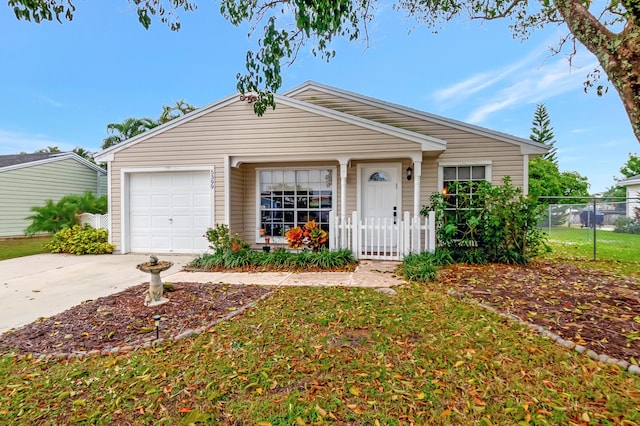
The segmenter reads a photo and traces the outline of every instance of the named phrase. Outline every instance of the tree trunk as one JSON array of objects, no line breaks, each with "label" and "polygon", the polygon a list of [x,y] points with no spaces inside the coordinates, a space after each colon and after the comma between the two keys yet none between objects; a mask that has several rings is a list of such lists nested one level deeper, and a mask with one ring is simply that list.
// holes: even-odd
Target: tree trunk
[{"label": "tree trunk", "polygon": [[[640,143],[640,29],[635,11],[631,9],[623,30],[619,33],[614,33],[608,29],[582,5],[581,0],[554,0],[557,9],[566,22],[569,30],[588,50],[594,54],[621,98],[624,107],[627,113],[634,133]],[[623,5],[629,1],[622,0]]]}]

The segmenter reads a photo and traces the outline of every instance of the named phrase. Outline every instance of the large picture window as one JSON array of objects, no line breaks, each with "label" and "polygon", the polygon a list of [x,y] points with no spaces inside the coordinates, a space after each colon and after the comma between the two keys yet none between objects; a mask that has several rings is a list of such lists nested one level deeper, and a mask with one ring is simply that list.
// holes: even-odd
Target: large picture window
[{"label": "large picture window", "polygon": [[329,231],[329,213],[333,207],[333,169],[287,169],[283,170],[259,170],[260,207],[259,228],[265,230],[265,236],[280,237],[289,229],[296,226],[302,226],[310,220],[315,220],[323,230]]}]

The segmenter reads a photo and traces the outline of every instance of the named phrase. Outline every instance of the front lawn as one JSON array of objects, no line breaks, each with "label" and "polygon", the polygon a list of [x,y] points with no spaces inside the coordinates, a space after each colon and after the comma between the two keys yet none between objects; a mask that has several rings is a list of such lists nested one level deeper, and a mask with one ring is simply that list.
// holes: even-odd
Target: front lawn
[{"label": "front lawn", "polygon": [[51,236],[46,236],[42,237],[31,237],[7,239],[0,239],[0,260],[4,260],[14,258],[38,254],[47,252],[43,246],[51,240]]},{"label": "front lawn", "polygon": [[105,424],[174,424],[178,423],[279,425],[332,423],[357,425],[394,424],[640,424],[640,378],[562,348],[524,327],[467,302],[447,295],[447,286],[436,283],[428,285],[406,284],[393,298],[370,289],[330,288],[278,288],[273,295],[234,320],[219,325],[200,336],[125,355],[43,363],[6,357],[0,361],[0,424],[49,424],[82,422]]}]

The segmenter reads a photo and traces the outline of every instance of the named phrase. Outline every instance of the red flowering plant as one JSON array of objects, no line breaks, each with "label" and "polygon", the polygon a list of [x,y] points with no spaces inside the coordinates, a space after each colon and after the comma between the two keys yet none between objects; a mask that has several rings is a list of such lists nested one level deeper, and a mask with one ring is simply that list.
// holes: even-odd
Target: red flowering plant
[{"label": "red flowering plant", "polygon": [[304,229],[298,226],[291,229],[285,233],[285,237],[291,249],[298,249],[305,246],[311,249],[315,252],[319,250],[328,240],[328,233],[319,227],[315,220],[311,220],[304,225]]}]

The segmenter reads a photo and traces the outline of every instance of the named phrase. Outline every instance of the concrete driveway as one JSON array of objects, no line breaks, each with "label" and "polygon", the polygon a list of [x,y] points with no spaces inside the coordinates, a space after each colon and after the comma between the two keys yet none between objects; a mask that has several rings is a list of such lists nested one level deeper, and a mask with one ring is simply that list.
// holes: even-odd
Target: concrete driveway
[{"label": "concrete driveway", "polygon": [[[79,304],[84,301],[94,299],[120,291],[134,285],[149,281],[149,275],[136,269],[137,264],[148,261],[148,255],[129,254],[119,255],[80,256],[63,254],[41,254],[32,256],[0,261],[0,333],[29,323],[41,317],[49,317]],[[162,273],[162,278],[178,271],[185,265],[194,259],[194,255],[159,255],[159,259],[174,262],[173,267]]]}]

